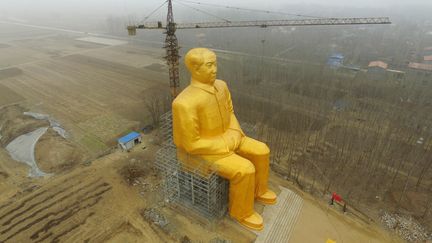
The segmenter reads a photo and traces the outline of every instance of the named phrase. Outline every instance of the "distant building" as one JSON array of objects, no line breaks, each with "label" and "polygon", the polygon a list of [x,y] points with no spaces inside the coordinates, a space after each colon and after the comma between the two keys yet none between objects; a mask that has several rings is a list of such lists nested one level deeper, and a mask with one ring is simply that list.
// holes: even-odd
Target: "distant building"
[{"label": "distant building", "polygon": [[384,62],[380,61],[374,61],[370,62],[367,69],[367,73],[368,77],[374,80],[385,80],[387,77],[387,72],[388,64]]},{"label": "distant building", "polygon": [[140,134],[136,132],[131,132],[125,136],[118,139],[118,147],[125,151],[129,151],[131,149],[136,145],[142,142],[142,138]]},{"label": "distant building", "polygon": [[341,67],[337,69],[339,73],[350,76],[353,78],[356,77],[359,72],[362,71],[361,67],[349,64],[348,65],[344,65],[340,66]]},{"label": "distant building", "polygon": [[329,57],[327,61],[327,65],[331,68],[336,69],[342,66],[344,61],[344,55],[340,53],[335,53]]},{"label": "distant building", "polygon": [[426,47],[423,52],[423,55],[426,56],[431,56],[432,54],[432,47]]},{"label": "distant building", "polygon": [[384,70],[388,68],[388,64],[384,62],[380,61],[373,61],[369,63],[368,68],[368,69],[379,68],[380,70],[383,69],[384,69]]},{"label": "distant building", "polygon": [[355,71],[357,72],[362,70],[360,66],[352,65],[353,64],[349,64],[347,65],[343,65],[342,68],[349,70]]},{"label": "distant building", "polygon": [[430,73],[431,71],[432,73],[432,66],[431,64],[419,63],[410,62],[408,66],[410,69],[422,71]]},{"label": "distant building", "polygon": [[426,84],[432,81],[432,64],[418,63],[410,62],[408,66],[411,78],[416,81],[420,81],[424,83],[422,84]]},{"label": "distant building", "polygon": [[432,55],[428,55],[430,56],[424,56],[424,63],[427,64],[432,64]]},{"label": "distant building", "polygon": [[400,71],[399,70],[387,69],[387,74],[388,78],[392,79],[393,80],[404,80],[405,78],[406,72]]}]

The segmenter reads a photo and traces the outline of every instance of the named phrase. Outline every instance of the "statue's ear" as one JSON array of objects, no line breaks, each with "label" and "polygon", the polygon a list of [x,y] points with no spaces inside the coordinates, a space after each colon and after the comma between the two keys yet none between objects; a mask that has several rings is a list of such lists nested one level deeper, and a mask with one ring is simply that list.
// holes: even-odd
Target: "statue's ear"
[{"label": "statue's ear", "polygon": [[194,64],[193,66],[195,71],[198,71],[201,66],[202,65]]}]

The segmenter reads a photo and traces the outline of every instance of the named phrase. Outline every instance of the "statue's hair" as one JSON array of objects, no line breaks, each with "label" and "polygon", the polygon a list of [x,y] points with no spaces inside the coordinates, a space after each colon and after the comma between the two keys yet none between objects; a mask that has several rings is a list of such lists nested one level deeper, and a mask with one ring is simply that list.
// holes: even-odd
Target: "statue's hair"
[{"label": "statue's hair", "polygon": [[191,72],[195,70],[201,66],[204,62],[204,53],[211,53],[214,55],[216,55],[213,51],[206,48],[194,48],[190,50],[189,50],[185,57],[185,64],[189,71]]}]

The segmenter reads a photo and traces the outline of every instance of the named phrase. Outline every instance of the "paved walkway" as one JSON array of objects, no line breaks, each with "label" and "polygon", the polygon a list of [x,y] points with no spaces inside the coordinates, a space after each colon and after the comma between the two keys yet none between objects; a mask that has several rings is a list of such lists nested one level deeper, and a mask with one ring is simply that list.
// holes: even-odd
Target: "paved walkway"
[{"label": "paved walkway", "polygon": [[298,195],[292,191],[284,187],[280,187],[281,191],[278,197],[278,200],[276,204],[272,206],[266,206],[263,213],[264,223],[265,227],[263,231],[258,233],[258,236],[255,242],[258,243],[270,243],[289,242],[289,239],[297,220],[303,205],[303,199]]}]

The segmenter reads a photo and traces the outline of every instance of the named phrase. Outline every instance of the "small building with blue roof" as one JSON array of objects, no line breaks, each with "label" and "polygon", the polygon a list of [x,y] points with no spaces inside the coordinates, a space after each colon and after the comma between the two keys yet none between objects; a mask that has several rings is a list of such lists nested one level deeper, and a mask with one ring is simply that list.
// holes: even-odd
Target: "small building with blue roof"
[{"label": "small building with blue roof", "polygon": [[140,133],[134,132],[132,132],[118,139],[118,147],[125,151],[129,151],[131,149],[136,145],[142,142],[142,138]]},{"label": "small building with blue roof", "polygon": [[343,54],[341,53],[335,53],[329,57],[327,61],[327,65],[331,68],[336,69],[342,66],[345,58]]}]

